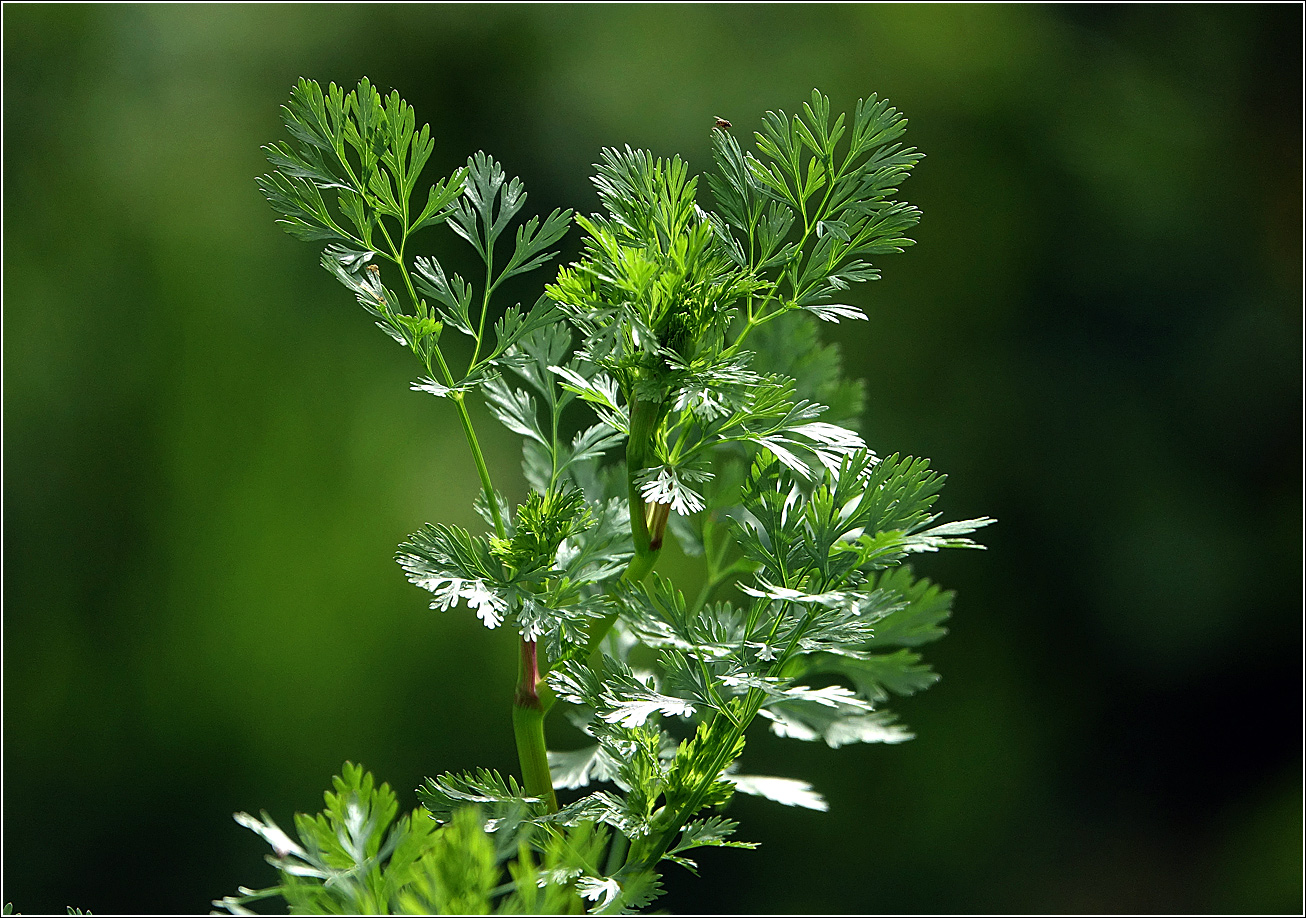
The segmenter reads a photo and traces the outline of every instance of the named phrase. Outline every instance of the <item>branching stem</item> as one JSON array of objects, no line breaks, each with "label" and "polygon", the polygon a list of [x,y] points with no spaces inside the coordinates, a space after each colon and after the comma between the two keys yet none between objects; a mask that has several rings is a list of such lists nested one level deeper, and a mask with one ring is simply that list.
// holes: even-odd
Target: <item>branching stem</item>
[{"label": "branching stem", "polygon": [[[558,806],[549,771],[543,725],[544,714],[537,688],[540,678],[537,659],[537,643],[523,638],[520,642],[518,672],[514,695],[513,710],[514,733],[526,792],[545,801],[552,813]],[[450,400],[454,403],[489,506],[496,534],[501,539],[506,538],[507,530],[486,461],[473,426],[463,393],[455,388],[456,383],[437,342],[429,353],[436,361],[446,385],[451,389]],[[394,258],[401,271],[414,306],[418,303],[417,295],[403,260],[402,247],[396,248],[387,234]],[[482,307],[482,330],[489,299]],[[428,359],[428,371],[434,373]]]}]

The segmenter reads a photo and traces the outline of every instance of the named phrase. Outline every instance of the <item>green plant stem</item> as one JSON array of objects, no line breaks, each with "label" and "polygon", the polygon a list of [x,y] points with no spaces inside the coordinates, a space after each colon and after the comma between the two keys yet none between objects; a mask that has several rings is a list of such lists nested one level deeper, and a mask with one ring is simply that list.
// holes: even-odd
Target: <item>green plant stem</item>
[{"label": "green plant stem", "polygon": [[[431,346],[430,356],[434,357],[446,384],[452,391],[449,396],[455,405],[489,505],[498,537],[506,538],[506,531],[490,475],[469,415],[462,392],[455,389],[456,383],[437,342]],[[383,223],[377,221],[392,251],[391,258],[399,268],[412,303],[416,308],[420,302],[404,259],[403,248],[407,240],[406,234],[402,237],[399,246],[395,245]],[[434,373],[428,356],[426,360],[428,372]]]},{"label": "green plant stem", "polygon": [[[645,466],[649,450],[662,414],[661,406],[654,403],[635,403],[631,413],[631,433],[627,443],[628,502],[635,552],[620,579],[625,583],[638,584],[651,572],[659,556],[666,517],[662,516],[656,532],[650,531],[646,507],[637,485],[638,474]],[[619,614],[611,613],[594,623],[583,646],[550,665],[546,662],[539,667],[540,680],[552,669],[568,659],[586,659],[591,657],[615,624]],[[556,696],[547,683],[539,682],[537,689],[543,711],[546,715],[556,702]]]},{"label": "green plant stem", "polygon": [[615,832],[606,864],[604,874],[610,876],[615,873],[622,865],[628,850],[629,840],[622,832]]},{"label": "green plant stem", "polygon": [[484,336],[485,322],[488,311],[490,298],[493,288],[493,263],[494,243],[491,238],[486,251],[486,272],[483,296],[480,313],[474,351],[468,366],[468,375],[476,367]]},{"label": "green plant stem", "polygon": [[[526,794],[543,799],[551,812],[556,812],[559,806],[553,790],[543,726],[544,710],[538,692],[539,674],[536,642],[522,638],[519,647],[519,665],[513,704],[513,727]],[[474,432],[462,393],[454,392],[453,397],[486,494],[499,538],[506,538],[506,532],[485,461]]]},{"label": "green plant stem", "polygon": [[[558,808],[548,764],[543,722],[544,712],[538,692],[539,674],[536,642],[521,638],[519,648],[519,665],[513,704],[513,725],[520,766],[527,794],[543,799],[551,812],[556,812]],[[506,537],[506,530],[485,462],[461,392],[454,392],[453,397],[489,503],[497,534],[501,539]]]},{"label": "green plant stem", "polygon": [[[512,711],[514,733],[524,785],[528,794],[543,799],[550,811],[555,813],[558,808],[548,765],[543,725],[544,710],[538,692],[540,675],[537,662],[537,643],[523,639],[519,643],[519,664]],[[449,394],[455,406],[490,509],[496,534],[501,539],[506,538],[507,532],[488,468],[471,420],[463,392],[455,390]],[[437,343],[430,350],[448,387],[453,390],[456,383]],[[418,301],[411,279],[403,263],[402,250],[395,250],[395,256],[414,304]],[[482,310],[482,325],[489,298]]]},{"label": "green plant stem", "polygon": [[[513,727],[526,793],[543,799],[551,812],[556,812],[558,808],[547,760],[547,749],[543,726],[544,709],[538,693],[540,676],[536,642],[522,638],[519,647],[519,665],[513,705]],[[459,415],[481,479],[499,538],[506,538],[506,531],[485,460],[477,439],[461,392],[453,392],[452,397],[459,410]],[[448,372],[441,358],[441,367]]]},{"label": "green plant stem", "polygon": [[506,530],[487,466],[472,425],[463,394],[456,391],[450,395],[457,407],[467,441],[472,453],[495,526],[496,533],[499,538],[506,538]]},{"label": "green plant stem", "polygon": [[543,721],[545,713],[536,689],[538,683],[537,642],[524,640],[520,642],[519,673],[513,708],[513,725],[526,793],[544,801],[550,812],[557,812],[558,806],[548,763]]},{"label": "green plant stem", "polygon": [[[662,413],[660,404],[648,401],[635,401],[630,411],[630,432],[626,449],[628,494],[631,527],[636,556],[631,561],[631,569],[645,564],[651,570],[661,546],[661,531],[654,533],[650,531],[644,503],[638,484],[639,474],[646,468]],[[630,577],[637,582],[646,574],[645,570]],[[643,560],[650,555],[652,560]]]},{"label": "green plant stem", "polygon": [[[637,402],[631,410],[631,432],[627,442],[628,505],[635,552],[622,575],[621,582],[636,584],[642,581],[653,568],[660,553],[666,519],[666,515],[659,515],[660,522],[654,529],[650,530],[646,505],[639,491],[638,474],[645,468],[651,445],[662,416],[661,405],[651,402]],[[539,670],[542,676],[567,659],[588,658],[595,652],[618,618],[617,613],[611,613],[596,622],[591,628],[584,646],[550,665],[544,663]],[[546,713],[556,701],[551,690],[545,685],[539,689]]]}]

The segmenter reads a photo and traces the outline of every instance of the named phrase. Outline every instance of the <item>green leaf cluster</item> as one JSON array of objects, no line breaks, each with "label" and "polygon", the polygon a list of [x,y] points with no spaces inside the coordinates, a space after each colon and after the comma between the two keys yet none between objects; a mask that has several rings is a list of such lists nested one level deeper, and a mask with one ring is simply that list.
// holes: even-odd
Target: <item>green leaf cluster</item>
[{"label": "green leaf cluster", "polygon": [[317,83],[301,78],[283,112],[283,121],[296,144],[280,142],[263,147],[274,172],[257,180],[260,188],[280,217],[278,222],[290,234],[305,241],[336,240],[372,250],[375,232],[388,232],[380,217],[392,218],[406,235],[446,219],[463,182],[461,172],[431,187],[421,208],[414,213],[412,198],[422,171],[435,147],[427,125],[416,131],[414,112],[395,90],[384,99],[365,77],[355,90],[346,93],[333,82],[325,93]]},{"label": "green leaf cluster", "polygon": [[528,641],[543,640],[555,659],[584,639],[584,625],[608,612],[610,603],[602,585],[615,579],[629,555],[629,531],[624,525],[624,508],[614,500],[589,507],[579,489],[531,493],[514,516],[505,515],[505,536],[473,535],[462,527],[430,523],[399,546],[397,558],[412,583],[435,594],[430,608],[445,611],[461,603],[475,610],[487,628],[495,628],[508,619]]},{"label": "green leaf cluster", "polygon": [[[560,914],[580,912],[585,891],[577,882],[602,852],[607,834],[591,825],[536,825],[519,816],[514,820],[484,818],[502,800],[517,791],[522,813],[526,804],[513,784],[487,772],[450,784],[442,820],[421,808],[399,817],[395,794],[361,767],[346,762],[319,814],[295,816],[296,839],[285,833],[265,812],[260,819],[241,813],[235,819],[261,836],[274,850],[266,859],[278,871],[279,883],[261,890],[245,888],[212,904],[233,914],[256,914],[248,906],[275,896],[284,899],[294,914]],[[432,791],[425,796],[429,807],[437,795]]]},{"label": "green leaf cluster", "polygon": [[[322,265],[347,287],[387,334],[413,351],[428,374],[412,388],[442,397],[461,396],[497,376],[501,359],[520,339],[547,325],[552,309],[543,297],[529,311],[516,304],[504,308],[495,321],[492,342],[486,328],[491,312],[498,312],[491,298],[505,280],[539,268],[557,254],[548,249],[567,232],[572,212],[558,209],[545,218],[517,222],[511,252],[499,242],[525,205],[526,195],[519,178],[508,180],[501,165],[481,151],[470,156],[466,166],[429,186],[420,207],[414,196],[435,144],[428,125],[416,130],[415,112],[393,91],[385,97],[365,78],[348,93],[333,83],[324,92],[316,82],[300,79],[281,115],[293,142],[276,142],[263,148],[273,171],[257,182],[288,234],[307,241],[328,243],[321,256]],[[473,246],[486,268],[479,297],[471,283],[446,272],[434,257],[410,254],[410,238],[420,230],[444,224]],[[464,373],[454,374],[438,345],[446,325],[474,339],[474,353]],[[386,285],[382,261],[396,268],[401,294]]]},{"label": "green leaf cluster", "polygon": [[792,118],[782,111],[765,113],[763,130],[756,134],[757,153],[746,152],[728,131],[714,134],[714,154],[719,170],[708,179],[731,234],[764,284],[756,308],[750,303],[748,324],[757,325],[794,308],[804,309],[827,321],[866,318],[857,307],[829,302],[833,295],[856,283],[880,277],[870,258],[897,252],[914,242],[903,234],[919,221],[919,209],[891,198],[924,154],[896,142],[906,131],[906,119],[886,102],[873,96],[857,103],[850,126],[844,113],[831,120],[830,100],[817,90]]}]

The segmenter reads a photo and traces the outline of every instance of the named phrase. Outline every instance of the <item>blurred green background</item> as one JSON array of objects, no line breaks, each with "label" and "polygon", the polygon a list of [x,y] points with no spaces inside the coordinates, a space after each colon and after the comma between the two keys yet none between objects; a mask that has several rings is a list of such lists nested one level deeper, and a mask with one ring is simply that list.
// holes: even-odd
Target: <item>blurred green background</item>
[{"label": "blurred green background", "polygon": [[[919,737],[905,746],[827,749],[756,734],[744,759],[749,770],[811,779],[832,803],[825,815],[743,798],[731,806],[758,852],[719,851],[702,858],[702,880],[673,867],[661,906],[683,912],[1298,912],[1302,907],[1302,342],[1301,28],[1300,6],[326,6],[4,5],[3,897],[22,911],[205,912],[211,899],[271,879],[261,842],[230,819],[234,810],[313,811],[342,760],[362,761],[405,795],[427,774],[475,766],[515,769],[509,714],[514,640],[463,613],[433,614],[390,559],[396,543],[426,520],[474,524],[475,473],[449,406],[406,390],[417,370],[317,264],[317,251],[282,234],[255,188],[263,143],[283,138],[278,109],[297,77],[398,89],[438,137],[432,178],[484,148],[525,179],[529,212],[598,207],[588,176],[601,146],[631,143],[706,169],[714,114],[748,138],[767,108],[795,109],[818,85],[841,111],[874,91],[904,110],[925,160],[902,191],[925,211],[913,250],[882,262],[886,279],[853,292],[873,321],[827,328],[870,393],[862,430],[877,451],[924,454],[951,477],[940,506],[948,518],[996,515],[986,551],[927,558],[918,569],[960,591],[950,637],[930,650],[943,683],[898,706]],[[520,498],[519,443],[479,415],[496,480]],[[458,260],[452,234],[429,232],[433,252]]]}]

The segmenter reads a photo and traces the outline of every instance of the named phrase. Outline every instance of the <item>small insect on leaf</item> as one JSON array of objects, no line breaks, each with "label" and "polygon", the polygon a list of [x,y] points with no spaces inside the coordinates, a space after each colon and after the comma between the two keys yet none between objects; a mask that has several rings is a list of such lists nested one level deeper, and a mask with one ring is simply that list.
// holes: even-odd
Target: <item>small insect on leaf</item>
[{"label": "small insect on leaf", "polygon": [[732,126],[731,122],[719,116],[714,116],[715,120],[714,128],[724,130],[730,129]]},{"label": "small insect on leaf", "polygon": [[374,264],[367,264],[367,270],[372,281],[371,288],[372,295],[378,304],[384,306],[386,302],[385,298],[381,291],[383,290],[380,284],[380,276],[381,274],[379,266]]}]

